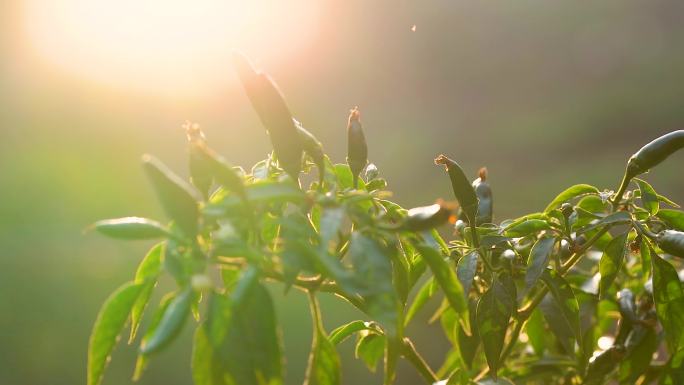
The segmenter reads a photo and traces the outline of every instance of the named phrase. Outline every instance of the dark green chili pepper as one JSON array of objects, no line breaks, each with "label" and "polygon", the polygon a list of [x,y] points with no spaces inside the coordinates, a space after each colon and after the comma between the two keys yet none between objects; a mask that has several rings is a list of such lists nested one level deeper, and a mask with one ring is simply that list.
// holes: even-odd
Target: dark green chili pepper
[{"label": "dark green chili pepper", "polygon": [[149,155],[143,155],[143,167],[155,190],[162,206],[166,213],[171,217],[186,236],[193,237],[197,234],[199,213],[198,202],[202,200],[201,196],[189,185],[179,177],[171,172],[166,166],[157,159]]},{"label": "dark green chili pepper", "polygon": [[161,223],[146,218],[132,217],[126,217],[124,218],[103,220],[96,222],[93,226],[97,231],[103,234],[114,238],[125,239],[153,239],[169,236],[169,232]]},{"label": "dark green chili pepper", "polygon": [[293,179],[297,180],[300,171],[303,148],[301,139],[286,103],[280,91],[270,77],[263,73],[257,72],[247,58],[241,54],[235,54],[234,61],[239,77],[250,100],[262,123],[268,131],[273,148],[280,165]]},{"label": "dark green chili pepper", "polygon": [[194,297],[194,293],[189,286],[170,302],[153,334],[146,340],[142,344],[140,348],[140,352],[145,355],[154,353],[160,351],[176,338],[179,334],[188,316]]},{"label": "dark green chili pepper", "polygon": [[440,165],[444,165],[449,175],[451,182],[453,191],[468,221],[473,221],[477,218],[478,208],[478,198],[473,187],[460,166],[454,161],[444,155],[440,155],[435,160],[435,164]]},{"label": "dark green chili pepper", "polygon": [[365,168],[368,160],[367,157],[367,146],[365,137],[360,120],[360,113],[357,106],[350,111],[347,128],[348,142],[348,149],[347,162],[351,170],[353,177],[353,187],[357,189],[359,174]]},{"label": "dark green chili pepper", "polygon": [[486,223],[492,223],[493,217],[493,198],[491,188],[487,181],[488,172],[486,167],[484,167],[479,170],[479,178],[474,181],[472,185],[475,190],[478,200],[478,209],[476,219],[476,223],[478,226]]},{"label": "dark green chili pepper", "polygon": [[632,177],[646,172],[659,164],[676,151],[684,147],[684,130],[677,130],[664,135],[652,141],[644,146],[631,157],[628,162],[628,174]]},{"label": "dark green chili pepper", "polygon": [[318,169],[319,179],[319,185],[322,185],[325,174],[325,156],[321,142],[310,132],[303,127],[297,120],[293,119],[298,131],[300,137],[302,141],[304,151],[312,160]]},{"label": "dark green chili pepper", "polygon": [[659,233],[656,237],[656,241],[658,245],[661,249],[667,253],[677,257],[684,258],[684,232],[677,231],[673,230],[664,230]]},{"label": "dark green chili pepper", "polygon": [[402,226],[403,229],[413,231],[421,231],[431,229],[443,224],[455,218],[453,214],[453,207],[442,201],[439,201],[433,205],[413,208],[409,210]]}]

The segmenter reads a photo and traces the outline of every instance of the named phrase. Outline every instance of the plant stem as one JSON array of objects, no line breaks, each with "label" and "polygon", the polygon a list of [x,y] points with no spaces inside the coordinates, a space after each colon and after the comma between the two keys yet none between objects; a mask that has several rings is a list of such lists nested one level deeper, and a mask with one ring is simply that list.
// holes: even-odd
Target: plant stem
[{"label": "plant stem", "polygon": [[[503,350],[500,361],[504,361],[507,357],[512,352],[524,324],[531,315],[533,310],[538,306],[549,291],[548,286],[543,286],[524,307],[518,310],[515,328],[511,332],[509,341]],[[609,225],[600,230],[590,239],[576,251],[572,254],[565,264],[563,264],[559,270],[559,274],[563,276],[577,263],[588,249],[604,234],[608,231],[611,226]],[[487,368],[476,377],[481,378],[488,374],[489,369]]]},{"label": "plant stem", "polygon": [[617,209],[628,186],[633,177],[627,168],[624,174],[623,178],[616,194],[612,202],[613,212]]},{"label": "plant stem", "polygon": [[403,338],[402,350],[402,354],[416,369],[419,373],[428,383],[432,384],[439,381],[439,379],[415,348],[415,347],[408,337]]}]

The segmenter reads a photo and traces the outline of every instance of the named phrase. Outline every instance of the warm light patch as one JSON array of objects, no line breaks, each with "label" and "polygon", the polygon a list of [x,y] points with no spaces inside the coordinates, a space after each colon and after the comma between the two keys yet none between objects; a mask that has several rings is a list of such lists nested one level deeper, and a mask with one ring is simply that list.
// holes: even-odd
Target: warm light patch
[{"label": "warm light patch", "polygon": [[268,60],[270,65],[298,52],[316,36],[318,25],[318,6],[315,0],[118,0],[25,0],[23,11],[24,30],[30,44],[42,58],[70,73],[112,86],[171,93],[202,92],[214,89],[235,76],[230,72],[230,55],[233,50],[241,50],[258,60]]}]

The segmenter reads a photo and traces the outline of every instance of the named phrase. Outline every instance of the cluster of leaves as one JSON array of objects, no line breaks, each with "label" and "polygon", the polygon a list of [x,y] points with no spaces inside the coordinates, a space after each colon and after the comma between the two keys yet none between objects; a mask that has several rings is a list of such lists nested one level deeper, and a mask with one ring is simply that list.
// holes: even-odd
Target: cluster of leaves
[{"label": "cluster of leaves", "polygon": [[[282,349],[273,302],[265,285],[274,281],[307,292],[313,321],[313,340],[305,383],[309,385],[340,384],[340,362],[335,345],[356,335],[356,354],[372,371],[381,360],[386,384],[394,383],[397,360],[406,358],[429,384],[598,384],[615,379],[622,383],[684,383],[684,291],[672,256],[684,257],[684,212],[643,180],[635,178],[684,145],[681,130],[664,142],[653,141],[631,159],[618,193],[578,184],[562,192],[541,212],[494,224],[492,197],[485,169],[472,184],[455,161],[441,155],[435,162],[446,166],[459,206],[441,201],[433,205],[406,210],[389,200],[385,182],[374,165],[367,163],[367,151],[358,110],[353,109],[348,121],[349,149],[347,163],[335,164],[325,155],[319,142],[294,119],[273,82],[242,57],[236,57],[239,76],[273,143],[274,153],[247,172],[231,165],[209,147],[198,126],[188,126],[191,183],[184,181],[151,156],[143,157],[145,170],[171,222],[167,225],[148,219],[132,217],[96,222],[95,229],[109,236],[126,239],[161,239],[141,261],[134,279],[117,289],[104,303],[93,328],[88,353],[88,385],[99,385],[110,354],[127,323],[131,322],[129,343],[134,343],[143,315],[161,274],[170,274],[177,283],[177,290],[165,295],[145,326],[134,376],[138,379],[154,354],[168,347],[191,318],[196,322],[192,360],[193,375],[196,385],[274,385],[283,383]],[[404,330],[418,312],[425,311],[434,296],[442,299],[432,318],[440,322],[452,348],[436,371],[423,359]],[[324,329],[317,301],[319,293],[330,293],[358,309],[367,317],[329,331]],[[452,227],[454,239],[445,241],[436,228]]]}]

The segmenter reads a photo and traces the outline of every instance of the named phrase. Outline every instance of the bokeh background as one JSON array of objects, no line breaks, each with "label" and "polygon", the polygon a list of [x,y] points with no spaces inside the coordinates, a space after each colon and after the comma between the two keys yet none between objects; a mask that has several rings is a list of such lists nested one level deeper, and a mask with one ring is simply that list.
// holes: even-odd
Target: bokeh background
[{"label": "bokeh background", "polygon": [[[186,176],[184,123],[187,119],[201,124],[211,144],[233,162],[248,167],[268,153],[269,143],[227,60],[234,49],[242,50],[277,80],[297,118],[320,138],[333,160],[345,160],[345,121],[349,107],[360,106],[372,160],[388,180],[398,202],[409,207],[452,196],[443,172],[431,162],[441,151],[458,160],[473,177],[480,166],[488,166],[498,220],[542,209],[546,201],[570,184],[584,182],[614,190],[629,155],[651,138],[684,125],[684,2],[613,0],[598,2],[497,1],[393,1],[330,0],[170,1],[4,0],[0,6],[0,384],[84,384],[88,334],[101,303],[120,283],[132,278],[137,263],[151,243],[123,243],[82,231],[96,219],[132,215],[164,218],[139,167],[140,154],[151,152]],[[310,337],[310,322],[304,297],[295,291],[283,297],[281,288],[273,287],[287,351],[288,385],[302,382]],[[190,327],[181,339],[153,362],[140,384],[190,385]],[[663,194],[684,202],[683,154],[677,155],[645,177]],[[434,367],[447,347],[438,327],[414,325],[408,330]],[[136,347],[120,344],[103,384],[129,384]],[[345,384],[379,383],[353,356],[353,345],[349,340],[341,346]],[[328,329],[359,316],[351,308],[324,297],[325,323]],[[411,368],[402,365],[399,384],[414,384],[420,381]]]}]

